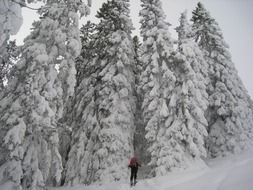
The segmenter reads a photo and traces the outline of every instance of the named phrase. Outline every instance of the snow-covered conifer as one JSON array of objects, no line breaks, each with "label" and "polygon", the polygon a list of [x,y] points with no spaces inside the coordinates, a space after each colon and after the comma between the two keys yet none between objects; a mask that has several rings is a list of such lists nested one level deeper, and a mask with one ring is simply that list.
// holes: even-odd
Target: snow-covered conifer
[{"label": "snow-covered conifer", "polygon": [[[2,166],[4,169],[4,177],[3,181],[10,180],[16,188],[34,190],[45,189],[45,185],[56,185],[60,183],[62,168],[61,157],[58,151],[58,138],[57,121],[62,116],[63,92],[61,81],[64,77],[59,77],[56,69],[56,65],[64,66],[67,65],[72,68],[73,61],[79,53],[80,49],[78,22],[78,11],[82,14],[86,14],[88,9],[86,5],[75,0],[71,1],[47,1],[46,5],[40,9],[41,20],[34,23],[34,28],[31,34],[26,38],[22,53],[22,57],[16,66],[17,72],[17,76],[10,80],[6,91],[0,101],[0,121],[2,140],[1,147],[4,151],[6,156]],[[72,75],[72,70],[69,71]]]},{"label": "snow-covered conifer", "polygon": [[142,10],[140,11],[141,21],[141,35],[143,38],[141,61],[143,64],[143,69],[141,77],[141,90],[143,94],[143,105],[142,103],[143,114],[146,132],[145,136],[148,142],[149,150],[151,158],[150,164],[155,175],[160,175],[164,174],[160,170],[159,166],[164,163],[160,162],[162,151],[162,143],[159,139],[163,134],[159,134],[159,131],[164,130],[168,127],[170,122],[167,120],[173,117],[173,113],[169,111],[168,103],[171,97],[171,91],[174,89],[175,77],[171,69],[171,62],[170,57],[173,50],[173,41],[168,30],[169,24],[165,20],[165,15],[162,9],[162,5],[160,0],[141,0],[141,4]]},{"label": "snow-covered conifer", "polygon": [[[71,142],[70,147],[68,144],[69,149],[68,156],[65,171],[66,169],[65,184],[68,185],[74,185],[79,183],[90,184],[94,173],[93,164],[92,162],[93,158],[94,150],[97,145],[97,137],[99,130],[99,124],[97,118],[98,112],[96,84],[97,80],[93,72],[90,76],[86,76],[79,85],[76,90],[72,106],[73,104],[72,110],[70,114],[71,119],[70,126],[72,131]],[[91,67],[86,67],[84,68],[88,69]]]},{"label": "snow-covered conifer", "polygon": [[1,54],[2,57],[0,59],[0,92],[2,95],[4,88],[4,87],[7,83],[8,78],[12,76],[9,75],[12,75],[11,69],[18,60],[20,52],[20,48],[17,46],[15,41],[9,41],[6,46],[6,47],[3,48]]},{"label": "snow-covered conifer", "polygon": [[134,36],[133,39],[134,53],[135,67],[134,72],[136,79],[136,85],[138,86],[140,79],[141,72],[143,68],[142,69],[142,64],[140,60],[141,50],[141,45],[142,45],[140,41],[138,36]]},{"label": "snow-covered conifer", "polygon": [[76,71],[77,69],[76,80],[77,80],[76,87],[78,87],[84,77],[90,76],[90,72],[91,73],[93,72],[88,70],[92,69],[94,71],[95,64],[92,68],[87,69],[86,67],[89,67],[88,61],[89,63],[96,55],[96,49],[94,45],[96,28],[96,24],[92,23],[91,21],[87,21],[87,23],[81,27],[80,32],[81,34],[80,39],[81,37],[82,49],[80,55],[77,59],[76,62]]},{"label": "snow-covered conifer", "polygon": [[[4,68],[4,71],[6,71],[6,66],[9,67],[6,64],[6,57],[8,57],[8,47],[10,47],[10,43],[8,42],[10,37],[10,35],[16,35],[19,30],[23,22],[23,20],[21,12],[21,8],[25,6],[26,6],[27,3],[31,3],[35,1],[35,0],[30,0],[26,2],[25,0],[17,0],[13,1],[7,0],[1,0],[0,3],[0,54],[0,67]],[[0,78],[0,93],[3,89],[3,85],[1,80],[3,79],[1,75]],[[41,0],[36,0],[38,1],[43,1]]]},{"label": "snow-covered conifer", "polygon": [[191,161],[200,159],[206,156],[206,151],[204,145],[205,139],[207,135],[207,121],[204,115],[207,108],[208,101],[207,98],[205,77],[203,75],[206,71],[206,63],[203,57],[202,52],[194,41],[192,35],[191,28],[187,20],[186,13],[185,11],[181,16],[180,21],[180,26],[176,28],[178,35],[178,48],[175,57],[175,71],[177,79],[176,86],[172,93],[172,97],[169,103],[168,108],[176,113],[174,117],[166,121],[166,128],[160,130],[159,133],[160,138],[159,139],[161,146],[161,150],[159,156],[159,172],[163,174],[174,169],[183,168],[188,167]]},{"label": "snow-covered conifer", "polygon": [[88,68],[96,68],[84,78],[77,89],[80,94],[76,94],[80,102],[75,108],[78,119],[75,123],[76,128],[73,132],[72,139],[72,147],[69,154],[70,159],[67,164],[66,184],[73,185],[79,183],[83,183],[88,184],[115,181],[127,178],[127,165],[128,159],[133,151],[134,120],[135,104],[134,91],[134,75],[133,71],[134,57],[133,46],[131,36],[132,24],[129,18],[129,0],[112,0],[103,4],[97,15],[100,21],[96,29],[96,38],[94,44],[95,52],[96,56],[93,62],[89,63]]},{"label": "snow-covered conifer", "polygon": [[[133,152],[133,136],[135,128],[134,126],[135,98],[133,95],[134,83],[133,64],[134,64],[132,39],[130,35],[133,28],[132,23],[129,17],[129,0],[114,0],[108,3],[109,7],[103,6],[98,15],[101,21],[98,27],[99,32],[103,37],[100,39],[104,41],[101,48],[105,47],[103,51],[98,55],[97,63],[100,64],[101,69],[98,75],[98,97],[98,106],[100,129],[98,136],[97,151],[94,156],[93,163],[96,172],[93,181],[114,181],[128,178],[127,171],[127,165],[128,159]],[[100,41],[98,40],[98,46]]]},{"label": "snow-covered conifer", "polygon": [[136,86],[135,91],[135,95],[137,100],[136,105],[135,124],[136,128],[134,140],[134,147],[136,155],[138,151],[138,158],[142,160],[142,164],[143,162],[143,157],[141,154],[145,152],[146,153],[147,152],[145,148],[146,147],[144,132],[145,134],[145,127],[143,124],[142,111],[141,106],[142,108],[142,94],[140,91],[140,79],[142,71],[142,64],[140,60],[141,50],[141,43],[138,36],[134,36],[133,39],[134,52],[135,68],[134,66],[135,82]]},{"label": "snow-covered conifer", "polygon": [[23,3],[23,0],[12,1],[6,0],[1,0],[0,3],[0,26],[1,24],[0,31],[0,50],[2,50],[2,47],[6,46],[7,42],[9,39],[10,35],[14,35],[18,32],[23,20],[22,18],[21,9],[21,5],[18,3]]},{"label": "snow-covered conifer", "polygon": [[9,67],[9,63],[6,62],[9,56],[8,53],[9,53],[7,49],[8,43],[8,41],[10,37],[10,35],[14,35],[18,32],[23,20],[22,19],[21,10],[21,6],[17,3],[21,0],[17,0],[17,2],[15,2],[7,0],[1,0],[0,3],[0,54],[0,94],[3,90],[3,86],[4,87],[3,83],[4,79],[5,81],[6,73]]},{"label": "snow-covered conifer", "polygon": [[[66,116],[67,120],[67,124],[70,128],[72,132],[71,143],[67,145],[70,149],[67,156],[68,156],[67,161],[65,168],[66,173],[65,180],[65,185],[72,185],[80,183],[89,184],[92,175],[93,167],[91,162],[93,154],[93,150],[96,145],[96,140],[99,127],[97,119],[98,112],[97,97],[97,91],[96,87],[97,79],[97,70],[99,66],[95,61],[96,49],[94,46],[95,36],[95,26],[97,26],[89,21],[81,28],[82,49],[79,57],[78,57],[76,66],[77,70],[77,84],[74,95],[71,104],[69,113]],[[65,139],[62,139],[62,142],[66,145]],[[61,150],[66,151],[63,146]]]},{"label": "snow-covered conifer", "polygon": [[230,153],[235,153],[241,151],[249,146],[252,139],[253,124],[252,109],[250,106],[250,98],[239,76],[229,53],[228,46],[224,40],[221,30],[216,21],[211,17],[209,13],[205,8],[202,3],[198,3],[197,7],[193,12],[193,17],[192,17],[195,40],[205,54],[205,58],[208,64],[210,82],[207,91],[209,95],[209,99],[208,120],[209,124],[208,128],[209,136],[208,134],[207,146],[209,155],[213,157],[220,156],[224,156]]},{"label": "snow-covered conifer", "polygon": [[134,36],[133,39],[134,50],[135,54],[134,55],[135,65],[134,69],[135,77],[135,90],[136,102],[135,123],[136,129],[134,135],[134,142],[133,140],[134,148],[134,154],[140,161],[141,159],[142,167],[142,173],[142,177],[150,177],[148,172],[149,168],[148,163],[150,160],[149,152],[147,151],[148,147],[147,139],[145,137],[145,126],[142,111],[143,94],[141,88],[140,84],[141,82],[141,74],[143,70],[143,65],[141,61],[141,51],[142,45],[140,41],[138,36]]},{"label": "snow-covered conifer", "polygon": [[[70,175],[70,173],[74,170],[66,168],[67,161],[73,160],[76,161],[74,154],[68,158],[68,156],[71,146],[71,135],[77,132],[73,130],[79,130],[80,126],[82,126],[85,120],[80,119],[82,113],[79,108],[80,108],[82,103],[87,104],[85,103],[90,102],[83,99],[90,99],[90,96],[87,97],[87,86],[84,85],[90,85],[94,84],[90,78],[95,69],[95,65],[93,59],[95,55],[95,50],[93,46],[94,41],[93,39],[93,35],[95,31],[95,24],[89,21],[81,27],[80,31],[80,35],[82,47],[80,55],[76,58],[76,79],[75,92],[72,97],[68,100],[64,106],[65,111],[61,120],[60,121],[61,128],[60,129],[60,145],[59,150],[62,157],[63,165],[64,169],[62,183],[66,183],[65,182],[66,175]],[[72,145],[76,140],[76,138],[73,138]],[[88,90],[93,90],[93,88],[88,88]],[[89,92],[88,94],[90,95],[93,93]],[[68,166],[72,166],[71,164]]]}]

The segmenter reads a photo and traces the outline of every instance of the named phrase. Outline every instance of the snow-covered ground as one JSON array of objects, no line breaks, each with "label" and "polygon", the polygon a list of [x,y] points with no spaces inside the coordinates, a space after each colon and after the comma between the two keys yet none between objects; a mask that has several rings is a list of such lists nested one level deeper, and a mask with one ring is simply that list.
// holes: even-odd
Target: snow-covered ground
[{"label": "snow-covered ground", "polygon": [[[166,176],[143,180],[139,180],[138,184],[134,187],[131,188],[128,183],[116,183],[108,184],[101,186],[97,186],[93,185],[89,186],[80,185],[72,187],[49,188],[49,190],[128,190],[132,189],[137,190],[253,190],[253,152],[245,153],[239,156],[235,156],[228,158],[222,158],[213,160],[208,162],[208,167],[199,164],[195,164],[192,168],[185,171],[178,172],[174,172]],[[0,190],[9,190],[9,183],[4,184],[0,185]]]},{"label": "snow-covered ground", "polygon": [[222,158],[213,160],[208,163],[208,167],[204,167],[198,164],[188,170],[179,172],[175,172],[163,177],[159,177],[145,180],[140,180],[136,186],[131,188],[128,184],[124,183],[117,183],[109,184],[101,186],[86,186],[82,185],[71,187],[52,188],[49,190],[126,190],[130,189],[139,190],[253,190],[253,152],[249,153],[246,153],[239,156],[235,156],[228,158]]}]

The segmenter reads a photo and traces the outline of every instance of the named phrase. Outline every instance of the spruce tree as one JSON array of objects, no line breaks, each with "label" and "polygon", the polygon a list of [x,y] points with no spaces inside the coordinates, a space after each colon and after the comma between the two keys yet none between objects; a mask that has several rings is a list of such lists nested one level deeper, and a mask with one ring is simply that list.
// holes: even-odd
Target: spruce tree
[{"label": "spruce tree", "polygon": [[[127,179],[127,165],[128,159],[133,152],[134,118],[135,108],[134,85],[134,74],[133,69],[134,65],[134,55],[132,39],[131,37],[132,23],[129,17],[129,0],[112,0],[103,4],[97,14],[100,21],[96,28],[95,41],[94,40],[95,58],[89,64],[88,68],[94,68],[81,83],[83,91],[76,95],[80,102],[79,107],[74,107],[77,116],[81,115],[76,122],[76,128],[73,132],[72,139],[72,147],[69,154],[70,159],[67,164],[67,168],[66,184],[86,183],[85,184],[108,182]],[[81,94],[86,95],[81,98]]]},{"label": "spruce tree", "polygon": [[80,51],[78,21],[78,10],[81,14],[86,14],[88,9],[84,3],[78,3],[75,1],[47,1],[45,6],[41,8],[39,12],[41,19],[33,24],[34,29],[30,35],[26,38],[22,53],[22,56],[16,67],[16,71],[17,75],[10,80],[6,91],[0,101],[0,120],[1,132],[3,132],[1,147],[6,156],[2,166],[4,169],[4,181],[12,180],[14,188],[19,189],[27,189],[32,190],[45,189],[45,185],[58,185],[60,181],[62,169],[61,157],[58,150],[58,135],[57,122],[62,116],[63,101],[64,88],[67,92],[71,91],[72,86],[65,87],[61,81],[68,81],[69,77],[66,79],[62,76],[71,76],[73,73],[71,68],[69,74],[61,68],[59,75],[56,69],[56,65],[72,68],[73,61]]},{"label": "spruce tree", "polygon": [[135,123],[136,129],[134,137],[134,144],[135,156],[136,156],[141,160],[144,165],[145,161],[145,156],[147,152],[146,149],[146,140],[144,135],[145,131],[145,126],[143,122],[142,113],[142,105],[143,97],[141,92],[139,88],[137,87],[140,87],[142,69],[142,63],[140,59],[141,53],[141,47],[142,45],[140,41],[138,36],[134,36],[133,39],[134,53],[135,67],[134,71],[135,77],[135,82],[136,86],[135,91],[135,95],[137,100],[136,104]]},{"label": "spruce tree", "polygon": [[[80,31],[81,35],[80,35],[82,47],[81,53],[79,57],[77,58],[76,63],[76,71],[77,69],[76,80],[77,80],[76,87],[78,87],[81,82],[82,81],[84,76],[89,76],[95,68],[95,65],[89,69],[85,68],[89,66],[88,62],[92,61],[95,57],[96,55],[96,49],[94,46],[95,37],[96,29],[96,24],[92,23],[91,21],[87,21],[87,23],[81,27]],[[92,71],[89,70],[91,69]]]},{"label": "spruce tree", "polygon": [[[97,84],[97,70],[99,65],[95,61],[96,53],[96,49],[94,45],[95,37],[96,25],[88,21],[81,29],[82,48],[81,53],[76,62],[77,74],[77,84],[74,95],[70,104],[69,112],[66,116],[66,123],[72,133],[71,142],[67,145],[69,148],[69,152],[67,152],[66,163],[65,170],[66,170],[65,183],[67,185],[72,185],[80,183],[89,184],[92,182],[90,180],[92,176],[93,167],[91,162],[93,154],[93,150],[96,145],[97,134],[99,126],[97,119],[98,114],[97,95],[96,82]],[[66,145],[66,138],[62,138],[62,142]],[[62,147],[62,152],[67,150]],[[66,152],[64,154],[66,157]]]},{"label": "spruce tree", "polygon": [[173,116],[173,112],[169,109],[168,104],[171,97],[171,91],[173,90],[176,79],[172,71],[171,59],[170,57],[173,50],[173,41],[168,30],[169,25],[165,20],[165,15],[162,9],[161,1],[157,0],[142,0],[141,3],[142,10],[140,11],[141,21],[141,35],[143,39],[141,61],[143,64],[143,70],[141,76],[141,92],[143,95],[143,101],[142,105],[143,115],[146,133],[145,137],[146,137],[148,144],[148,151],[150,154],[150,166],[151,166],[153,175],[163,175],[160,166],[164,164],[161,160],[162,149],[163,145],[160,139],[163,134],[159,132],[164,130],[169,126],[171,121],[169,121]]},{"label": "spruce tree", "polygon": [[207,135],[207,121],[204,115],[208,103],[206,89],[206,84],[204,75],[206,71],[206,63],[203,57],[203,53],[198,47],[193,38],[191,28],[187,20],[186,11],[180,16],[180,26],[176,28],[178,35],[178,48],[175,57],[175,72],[177,79],[175,88],[172,92],[172,97],[169,103],[169,109],[176,113],[175,117],[170,121],[169,126],[165,129],[160,131],[160,134],[163,134],[160,140],[162,144],[162,150],[160,154],[160,172],[163,174],[174,169],[190,167],[189,166],[193,160],[201,160],[201,157],[206,157],[206,151],[204,145],[205,139]]},{"label": "spruce tree", "polygon": [[240,152],[249,147],[252,141],[253,122],[252,113],[253,109],[249,106],[250,98],[244,86],[232,61],[228,46],[224,40],[221,30],[214,18],[211,17],[209,13],[205,8],[202,3],[198,3],[197,8],[193,11],[193,15],[192,17],[195,40],[199,45],[203,52],[208,63],[208,72],[210,80],[207,90],[209,97],[209,107],[207,112],[209,125],[208,128],[208,140],[206,141],[208,152],[211,157],[224,156],[228,154]]},{"label": "spruce tree", "polygon": [[134,135],[134,142],[133,140],[134,148],[134,155],[140,160],[142,164],[142,168],[139,173],[139,175],[143,177],[141,178],[146,178],[150,177],[149,174],[150,166],[149,168],[148,164],[150,160],[149,152],[147,151],[148,147],[147,139],[145,137],[145,126],[142,111],[143,94],[141,88],[141,74],[143,70],[143,64],[141,61],[142,44],[141,43],[138,36],[134,36],[133,39],[134,50],[135,54],[134,58],[135,62],[135,71],[134,69],[135,77],[135,86],[136,84],[135,90],[136,102],[135,123],[136,129]]},{"label": "spruce tree", "polygon": [[104,48],[104,51],[100,52],[97,62],[102,67],[98,76],[98,86],[98,105],[100,129],[98,136],[97,151],[94,156],[94,163],[100,163],[93,168],[96,170],[94,181],[114,181],[128,178],[126,164],[127,166],[128,159],[133,152],[133,137],[135,128],[134,123],[135,104],[134,89],[134,76],[133,72],[134,56],[132,40],[130,35],[133,28],[131,20],[129,18],[129,0],[114,0],[108,3],[109,7],[103,6],[98,13],[98,18],[102,19],[98,27],[99,35],[102,35],[102,44],[99,39],[96,44],[102,46],[98,48]]}]

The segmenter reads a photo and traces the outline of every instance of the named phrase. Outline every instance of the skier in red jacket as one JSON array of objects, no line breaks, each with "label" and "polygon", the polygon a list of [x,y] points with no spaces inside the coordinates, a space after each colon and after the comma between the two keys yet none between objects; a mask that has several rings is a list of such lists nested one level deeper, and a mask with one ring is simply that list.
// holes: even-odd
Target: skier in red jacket
[{"label": "skier in red jacket", "polygon": [[133,156],[135,157],[132,157],[129,163],[128,167],[131,168],[130,184],[131,186],[136,184],[137,182],[137,177],[138,167],[142,167],[141,166],[137,158],[138,157]]}]

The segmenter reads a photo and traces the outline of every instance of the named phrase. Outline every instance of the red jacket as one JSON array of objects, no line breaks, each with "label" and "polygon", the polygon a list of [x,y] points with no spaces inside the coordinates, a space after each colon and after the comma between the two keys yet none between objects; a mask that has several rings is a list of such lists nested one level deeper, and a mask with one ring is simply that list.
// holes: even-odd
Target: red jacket
[{"label": "red jacket", "polygon": [[128,167],[137,167],[141,166],[137,158],[136,157],[132,157],[129,163]]}]

